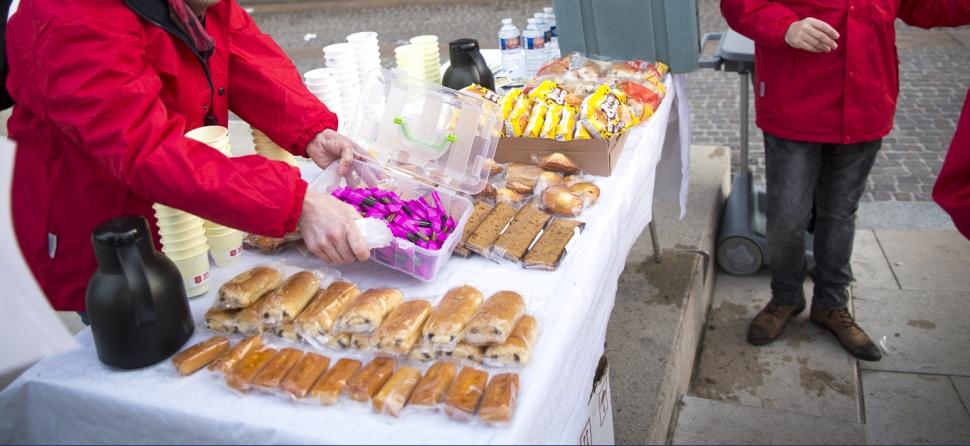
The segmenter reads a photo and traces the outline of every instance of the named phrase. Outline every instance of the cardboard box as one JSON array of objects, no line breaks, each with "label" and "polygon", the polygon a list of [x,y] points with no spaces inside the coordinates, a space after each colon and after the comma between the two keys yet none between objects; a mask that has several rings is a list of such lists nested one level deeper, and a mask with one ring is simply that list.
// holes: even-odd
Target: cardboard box
[{"label": "cardboard box", "polygon": [[626,131],[618,138],[608,141],[593,139],[587,140],[561,141],[549,139],[527,138],[512,138],[504,137],[500,138],[496,149],[495,160],[500,163],[514,162],[532,164],[534,155],[540,157],[558,152],[567,156],[586,172],[597,176],[610,176],[625,146],[630,131]]},{"label": "cardboard box", "polygon": [[593,391],[587,405],[588,416],[577,441],[581,445],[611,445],[615,444],[609,376],[608,359],[603,355],[600,360],[593,380]]}]

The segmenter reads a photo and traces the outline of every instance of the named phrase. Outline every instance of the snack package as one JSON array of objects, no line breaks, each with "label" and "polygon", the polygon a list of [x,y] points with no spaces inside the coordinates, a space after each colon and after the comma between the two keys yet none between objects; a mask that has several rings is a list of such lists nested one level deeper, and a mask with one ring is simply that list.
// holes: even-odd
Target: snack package
[{"label": "snack package", "polygon": [[548,171],[557,172],[568,175],[575,175],[580,173],[580,168],[566,155],[557,152],[534,160],[537,166]]},{"label": "snack package", "polygon": [[515,215],[518,211],[514,206],[500,201],[495,207],[486,217],[476,230],[471,235],[465,245],[470,250],[479,254],[484,254],[491,246]]},{"label": "snack package", "polygon": [[192,346],[178,353],[172,357],[172,361],[176,369],[183,377],[194,373],[212,362],[229,350],[230,343],[227,338],[220,336],[215,336]]},{"label": "snack package", "polygon": [[478,311],[468,323],[463,332],[463,342],[473,345],[482,346],[506,342],[514,326],[525,310],[525,302],[521,295],[512,291],[501,291],[492,295],[480,306]]},{"label": "snack package", "polygon": [[627,103],[631,108],[632,113],[638,121],[644,121],[650,118],[659,106],[662,100],[662,95],[655,89],[648,88],[638,83],[629,80],[625,80],[617,83],[617,89],[623,92],[627,98]]},{"label": "snack package", "polygon": [[541,204],[543,209],[555,215],[573,217],[580,215],[582,212],[586,203],[585,198],[574,193],[567,187],[560,185],[547,187],[541,194]]},{"label": "snack package", "polygon": [[484,297],[480,290],[468,285],[464,285],[449,290],[431,313],[422,330],[422,338],[434,351],[445,352],[453,350],[461,338],[461,333],[464,326],[475,314]]},{"label": "snack package", "polygon": [[369,333],[377,329],[388,314],[404,301],[404,294],[400,290],[387,288],[376,288],[368,290],[356,298],[334,324],[334,331],[344,333]]},{"label": "snack package", "polygon": [[598,201],[600,194],[600,188],[595,183],[587,181],[575,182],[569,186],[569,190],[573,193],[584,198],[584,207],[589,207],[593,205]]},{"label": "snack package", "polygon": [[525,315],[520,318],[508,339],[505,343],[492,345],[486,348],[482,361],[487,365],[494,367],[513,367],[522,366],[529,362],[535,342],[538,336],[539,326],[535,318],[529,315]]},{"label": "snack package", "polygon": [[508,123],[509,118],[513,109],[517,103],[519,98],[522,94],[522,89],[515,88],[511,90],[500,100],[499,105],[503,122],[503,136],[511,136],[511,130],[509,130]]},{"label": "snack package", "polygon": [[302,400],[309,392],[314,384],[326,371],[331,360],[326,356],[308,352],[300,360],[287,374],[278,387],[285,393],[289,395],[295,400]]},{"label": "snack package", "polygon": [[310,392],[311,396],[322,404],[327,406],[335,404],[344,390],[348,381],[358,372],[362,365],[360,361],[348,358],[341,358],[332,368],[323,374],[313,386]]},{"label": "snack package", "polygon": [[446,414],[453,419],[460,421],[470,421],[474,415],[479,401],[484,393],[488,378],[488,373],[484,371],[471,367],[464,367],[449,388],[444,401],[445,409]]},{"label": "snack package", "polygon": [[248,393],[251,387],[251,382],[262,369],[277,353],[276,349],[264,346],[251,350],[236,363],[231,370],[225,373],[225,381],[230,388],[243,393]]},{"label": "snack package", "polygon": [[252,350],[260,348],[264,345],[261,336],[251,336],[234,345],[227,351],[221,355],[208,366],[209,371],[226,373],[232,370],[236,363]]},{"label": "snack package", "polygon": [[475,97],[479,97],[496,104],[500,103],[502,99],[498,94],[478,84],[472,84],[458,91]]},{"label": "snack package", "polygon": [[495,199],[497,203],[504,203],[508,205],[516,205],[525,199],[525,196],[522,194],[506,187],[503,187],[497,191]]},{"label": "snack package", "polygon": [[575,140],[587,140],[592,139],[592,137],[584,125],[578,120],[575,128],[575,132],[573,138]]},{"label": "snack package", "polygon": [[551,215],[541,210],[535,205],[526,205],[520,209],[506,230],[501,234],[492,247],[492,253],[496,257],[515,262],[519,262],[547,222],[551,219]]},{"label": "snack package", "polygon": [[509,137],[521,137],[526,131],[526,127],[530,120],[530,114],[534,103],[525,95],[519,94],[514,105],[508,115],[505,121],[504,132],[504,136]]},{"label": "snack package", "polygon": [[424,340],[413,347],[409,353],[408,358],[415,361],[424,362],[432,361],[438,357],[438,355],[435,351],[431,343]]},{"label": "snack package", "polygon": [[465,225],[462,236],[458,245],[455,250],[455,252],[464,257],[468,257],[470,255],[470,251],[463,246],[469,237],[491,211],[494,207],[494,206],[481,200],[477,200],[474,207],[473,211]]},{"label": "snack package", "polygon": [[276,269],[265,266],[257,266],[235,276],[220,287],[217,298],[213,306],[220,309],[237,309],[249,307],[265,294],[279,286],[283,279],[282,273]]},{"label": "snack package", "polygon": [[551,60],[537,70],[536,77],[538,79],[545,79],[549,78],[556,79],[560,79],[567,73],[570,68],[571,55],[567,55],[567,56]]},{"label": "snack package", "polygon": [[408,406],[426,409],[434,409],[443,399],[448,389],[455,378],[457,367],[454,363],[446,361],[439,361],[429,367],[424,376],[419,380],[414,389],[408,402]]},{"label": "snack package", "polygon": [[404,302],[392,311],[374,334],[375,339],[373,343],[380,351],[388,354],[404,356],[408,354],[420,337],[422,327],[430,314],[432,305],[426,300],[418,299]]},{"label": "snack package", "polygon": [[393,359],[383,357],[379,357],[374,359],[347,381],[345,391],[352,400],[360,402],[368,402],[386,383],[393,373],[396,363]]},{"label": "snack package", "polygon": [[396,417],[399,415],[404,406],[421,377],[421,372],[417,368],[404,366],[400,368],[373,397],[372,402],[373,412],[387,414]]},{"label": "snack package", "polygon": [[275,290],[268,297],[269,301],[263,309],[262,315],[264,326],[269,327],[275,327],[287,322],[291,322],[306,306],[319,290],[322,282],[316,273],[308,271],[301,271],[290,276]]},{"label": "snack package", "polygon": [[204,323],[205,327],[213,331],[223,333],[232,333],[236,332],[236,313],[240,310],[225,310],[214,306],[207,311],[204,316]]},{"label": "snack package", "polygon": [[534,101],[526,127],[521,137],[538,138],[543,127],[545,117],[549,107],[548,103],[544,101]]},{"label": "snack package", "polygon": [[523,266],[530,269],[553,270],[557,269],[565,254],[571,242],[584,226],[582,222],[571,220],[556,219],[547,226],[536,242],[531,248],[523,260]]},{"label": "snack package", "polygon": [[299,363],[305,352],[291,348],[285,348],[278,351],[260,370],[251,381],[251,386],[267,391],[276,389],[291,369]]},{"label": "snack package", "polygon": [[263,333],[267,328],[264,322],[264,315],[268,309],[276,304],[273,291],[267,292],[254,303],[251,305],[238,311],[235,317],[237,331],[246,336],[251,336]]},{"label": "snack package", "polygon": [[[506,186],[523,194],[531,194],[539,178],[545,170],[540,167],[532,164],[508,163],[506,173]],[[509,184],[518,185],[513,188]],[[523,190],[517,190],[520,186]]]},{"label": "snack package", "polygon": [[293,322],[300,337],[317,348],[321,348],[328,342],[334,322],[361,292],[353,283],[342,281],[336,281],[327,288],[318,290],[317,294]]},{"label": "snack package", "polygon": [[482,398],[482,402],[479,411],[479,416],[481,420],[487,423],[495,425],[502,425],[510,422],[514,413],[515,405],[519,391],[519,375],[514,373],[506,373],[493,376],[488,385]]},{"label": "snack package", "polygon": [[549,106],[545,116],[543,125],[539,135],[540,138],[549,139],[554,139],[558,130],[558,126],[563,113],[564,106],[554,104]]},{"label": "snack package", "polygon": [[301,232],[296,232],[287,234],[281,238],[270,237],[253,234],[248,234],[243,241],[243,247],[251,249],[256,249],[270,255],[276,254],[283,249],[292,243],[303,239]]},{"label": "snack package", "polygon": [[621,103],[619,99],[613,92],[608,85],[601,85],[595,92],[584,99],[580,111],[580,122],[589,131],[590,135],[598,139],[610,140],[627,127],[627,123],[621,120],[619,110]]},{"label": "snack package", "polygon": [[559,141],[570,141],[573,139],[578,118],[578,112],[576,107],[568,106],[563,106],[561,115],[556,127],[554,138]]}]

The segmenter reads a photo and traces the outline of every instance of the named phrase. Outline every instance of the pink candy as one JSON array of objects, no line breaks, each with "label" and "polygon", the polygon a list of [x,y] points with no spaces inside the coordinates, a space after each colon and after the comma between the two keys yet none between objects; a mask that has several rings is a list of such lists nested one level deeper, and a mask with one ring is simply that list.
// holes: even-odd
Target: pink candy
[{"label": "pink candy", "polygon": [[354,188],[344,187],[333,190],[332,195],[340,200],[353,206],[362,216],[384,219],[395,237],[409,241],[422,248],[433,250],[439,250],[444,242],[455,229],[456,221],[448,215],[437,191],[430,192],[432,204],[424,197],[420,197],[416,200],[402,200],[396,193],[376,188]]}]

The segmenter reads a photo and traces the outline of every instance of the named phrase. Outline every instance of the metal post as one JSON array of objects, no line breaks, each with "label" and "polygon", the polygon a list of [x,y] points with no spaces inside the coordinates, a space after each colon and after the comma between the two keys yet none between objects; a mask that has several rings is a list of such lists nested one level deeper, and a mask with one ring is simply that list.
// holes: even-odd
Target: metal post
[{"label": "metal post", "polygon": [[652,216],[649,226],[648,224],[653,248],[654,252],[654,259],[655,263],[662,263],[662,256],[656,228],[655,220]]},{"label": "metal post", "polygon": [[747,69],[743,69],[739,72],[740,76],[740,111],[741,115],[740,132],[740,147],[741,151],[740,156],[739,172],[743,174],[747,173],[749,168],[748,164],[749,158],[749,135],[748,126],[749,106],[748,102],[749,82],[749,73]]}]

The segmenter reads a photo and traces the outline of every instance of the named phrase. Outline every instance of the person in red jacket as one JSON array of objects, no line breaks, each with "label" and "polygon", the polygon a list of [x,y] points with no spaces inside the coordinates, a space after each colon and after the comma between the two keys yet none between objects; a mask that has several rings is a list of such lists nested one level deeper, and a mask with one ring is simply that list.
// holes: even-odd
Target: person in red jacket
[{"label": "person in red jacket", "polygon": [[152,216],[152,204],[158,202],[246,232],[278,237],[300,228],[310,250],[326,261],[338,264],[367,259],[369,253],[353,222],[356,211],[328,195],[308,192],[298,169],[257,156],[229,158],[203,144],[182,136],[189,130],[206,125],[227,125],[229,109],[295,155],[309,157],[322,167],[338,161],[343,172],[351,166],[353,143],[335,132],[338,117],[307,91],[292,63],[274,41],[260,31],[249,15],[233,0],[32,0],[21,2],[7,23],[8,89],[16,104],[8,122],[9,136],[17,142],[12,201],[15,232],[28,265],[56,310],[84,311],[85,287],[96,266],[90,236],[96,225],[120,215]]},{"label": "person in red jacket", "polygon": [[949,213],[958,231],[966,238],[970,240],[970,89],[968,91],[955,133],[939,175],[933,189],[933,199],[945,210]]},{"label": "person in red jacket", "polygon": [[756,55],[754,84],[757,125],[764,131],[767,197],[767,233],[770,262],[772,301],[751,321],[747,338],[754,345],[765,345],[780,337],[788,320],[802,312],[806,305],[802,289],[806,273],[805,234],[815,204],[816,208],[814,251],[816,266],[811,272],[814,284],[810,322],[832,332],[844,348],[860,359],[873,361],[881,359],[881,352],[857,324],[847,308],[856,209],[883,138],[891,131],[898,93],[898,77],[894,22],[897,17],[917,27],[954,26],[970,23],[970,0],[721,0],[721,11],[731,28],[755,41]]}]

